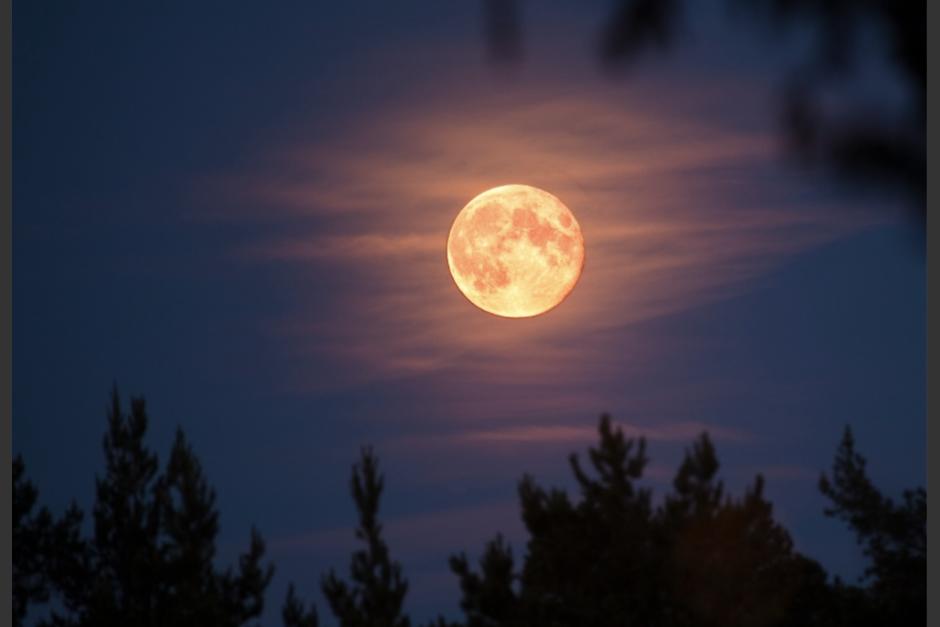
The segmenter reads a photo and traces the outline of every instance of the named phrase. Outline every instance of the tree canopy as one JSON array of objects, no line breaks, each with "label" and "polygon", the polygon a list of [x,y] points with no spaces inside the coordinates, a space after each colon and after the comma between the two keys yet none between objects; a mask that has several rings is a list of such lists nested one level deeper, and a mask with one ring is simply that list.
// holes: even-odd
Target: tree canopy
[{"label": "tree canopy", "polygon": [[264,543],[258,531],[252,530],[248,549],[239,560],[238,569],[219,570],[214,564],[218,519],[214,493],[203,474],[199,462],[182,432],[178,431],[167,463],[162,473],[156,455],[145,443],[148,420],[144,398],[131,398],[130,411],[124,412],[116,388],[112,394],[103,443],[105,474],[97,478],[91,538],[80,535],[81,511],[75,506],[53,524],[46,509],[32,517],[28,516],[36,493],[24,479],[22,462],[14,466],[14,509],[14,513],[15,580],[22,589],[14,594],[21,621],[28,603],[48,600],[50,589],[57,593],[62,605],[38,624],[66,627],[151,626],[236,627],[249,624],[262,613],[265,591],[273,575],[273,566],[263,564]]},{"label": "tree canopy", "polygon": [[[719,477],[719,456],[707,432],[700,435],[686,451],[668,492],[658,499],[641,483],[648,461],[644,438],[627,438],[606,414],[599,420],[597,445],[568,459],[578,492],[541,486],[529,475],[518,483],[519,510],[528,535],[523,552],[517,554],[501,534],[488,541],[475,564],[463,551],[448,560],[460,591],[461,622],[440,617],[429,627],[607,627],[635,625],[666,627],[792,627],[922,625],[926,618],[926,492],[921,488],[905,491],[898,503],[881,493],[867,475],[865,459],[857,452],[851,430],[847,428],[829,473],[821,475],[819,488],[830,504],[824,514],[842,520],[856,537],[870,563],[863,581],[853,585],[829,576],[818,562],[798,552],[788,531],[776,520],[760,474],[737,496],[728,493]],[[144,399],[134,398],[127,413],[113,392],[103,444],[106,471],[97,479],[90,537],[82,534],[83,512],[74,504],[58,519],[38,503],[38,491],[26,477],[23,459],[16,457],[13,468],[14,626],[23,625],[29,607],[57,601],[38,624],[61,626],[237,626],[257,624],[274,567],[264,562],[264,541],[255,529],[236,568],[219,569],[215,562],[219,519],[215,494],[183,432],[179,429],[164,467],[144,442],[148,420]],[[355,536],[362,546],[351,555],[348,580],[329,570],[319,585],[340,627],[410,627],[404,607],[409,585],[383,536],[378,511],[385,483],[374,451],[366,446],[351,473],[350,490],[359,515]],[[319,627],[316,605],[304,603],[291,583],[280,613],[284,627]]]},{"label": "tree canopy", "polygon": [[726,495],[716,476],[719,467],[715,449],[706,433],[699,437],[687,452],[673,483],[674,492],[654,507],[651,490],[637,486],[647,463],[644,440],[626,439],[605,415],[599,423],[600,445],[589,450],[590,472],[574,454],[569,461],[580,491],[578,501],[559,489],[545,489],[526,476],[519,484],[520,504],[529,539],[521,568],[514,572],[511,552],[499,537],[486,546],[478,574],[470,570],[463,553],[452,560],[452,567],[461,582],[462,604],[470,626],[525,625],[556,625],[605,626],[609,625],[728,626],[796,624],[806,611],[805,600],[813,586],[825,586],[825,575],[817,563],[795,552],[789,533],[772,518],[772,506],[763,496],[763,479],[759,476],[738,500]]}]

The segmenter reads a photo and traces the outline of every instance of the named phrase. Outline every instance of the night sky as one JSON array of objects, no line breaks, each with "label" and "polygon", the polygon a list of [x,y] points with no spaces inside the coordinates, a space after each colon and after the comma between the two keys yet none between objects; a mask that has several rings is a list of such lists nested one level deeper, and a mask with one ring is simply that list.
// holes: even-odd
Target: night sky
[{"label": "night sky", "polygon": [[[685,45],[620,72],[603,68],[595,44],[610,5],[575,1],[523,4],[521,58],[501,65],[490,61],[479,2],[247,3],[14,3],[13,446],[49,507],[60,512],[73,497],[90,511],[110,388],[148,399],[151,443],[164,460],[177,424],[184,428],[219,495],[221,563],[231,564],[257,524],[277,566],[264,617],[273,622],[290,579],[327,614],[317,583],[327,567],[345,573],[356,521],[347,481],[361,444],[374,444],[387,478],[382,513],[392,553],[412,584],[405,606],[417,620],[456,611],[459,589],[446,558],[461,549],[476,557],[484,540],[503,530],[521,555],[525,540],[514,495],[524,471],[544,484],[571,486],[565,455],[593,444],[598,415],[609,411],[628,434],[647,436],[652,461],[646,481],[662,494],[692,438],[705,429],[715,438],[726,484],[736,493],[761,471],[776,512],[800,549],[843,577],[857,577],[864,561],[843,525],[825,518],[816,481],[830,465],[843,428],[851,424],[875,482],[892,494],[925,481],[925,256],[901,200],[841,186],[821,173],[795,168],[782,150],[777,114],[781,72],[803,50],[800,36],[786,40],[753,27],[731,28],[725,11],[703,2],[688,19]],[[482,313],[460,295],[449,274],[443,250],[448,230],[459,209],[479,192],[502,183],[534,184],[561,198],[578,218],[585,236],[586,262],[581,280],[561,307],[535,319],[509,320]],[[860,78],[860,88],[892,94],[889,80],[876,74]]]}]

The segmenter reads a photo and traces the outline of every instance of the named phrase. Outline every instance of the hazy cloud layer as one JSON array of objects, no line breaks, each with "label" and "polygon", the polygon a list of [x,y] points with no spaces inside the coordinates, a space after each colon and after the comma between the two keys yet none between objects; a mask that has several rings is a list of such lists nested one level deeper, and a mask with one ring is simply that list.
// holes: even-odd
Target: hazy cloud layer
[{"label": "hazy cloud layer", "polygon": [[[327,358],[334,366],[329,377],[315,377],[300,367],[292,376],[295,389],[319,392],[393,378],[448,372],[448,386],[513,385],[553,386],[556,398],[570,396],[576,404],[585,400],[583,384],[603,378],[624,348],[609,337],[630,325],[726,297],[788,256],[850,232],[871,221],[815,198],[778,167],[773,136],[740,130],[718,117],[678,118],[656,102],[615,89],[521,97],[512,92],[480,94],[457,87],[449,96],[397,102],[313,140],[271,149],[268,164],[259,164],[260,175],[234,177],[228,184],[242,199],[228,218],[258,223],[259,236],[234,252],[243,262],[288,264],[285,271],[296,273],[298,286],[336,274],[354,277],[344,289],[327,295],[299,288],[292,296],[292,310],[269,324],[272,337],[300,363]],[[444,252],[446,234],[456,213],[472,197],[489,186],[519,181],[545,188],[563,200],[580,220],[586,240],[586,265],[579,284],[562,307],[535,319],[505,320],[482,313],[461,296],[448,273]],[[640,338],[629,348],[635,361],[649,360],[669,347],[644,344]]]}]

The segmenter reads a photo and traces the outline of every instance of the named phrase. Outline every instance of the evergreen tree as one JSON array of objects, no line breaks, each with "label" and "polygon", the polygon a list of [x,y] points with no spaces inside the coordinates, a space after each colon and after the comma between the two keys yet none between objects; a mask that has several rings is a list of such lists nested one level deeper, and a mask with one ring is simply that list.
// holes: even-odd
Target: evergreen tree
[{"label": "evergreen tree", "polygon": [[658,514],[662,544],[666,558],[663,585],[669,592],[669,601],[664,613],[668,625],[787,625],[799,617],[799,624],[810,625],[829,619],[824,606],[825,573],[817,563],[796,553],[788,532],[774,520],[772,504],[763,497],[764,480],[759,474],[740,500],[725,495],[722,482],[717,480],[719,465],[715,449],[707,435],[703,433],[687,452],[673,483],[673,493],[666,496]]},{"label": "evergreen tree", "polygon": [[[93,510],[94,533],[88,541],[79,536],[80,511],[73,507],[59,523],[53,526],[41,544],[22,541],[23,552],[36,558],[44,567],[39,571],[27,560],[21,560],[23,576],[17,575],[30,597],[41,601],[48,597],[42,584],[47,580],[61,596],[64,614],[53,613],[48,624],[64,627],[123,627],[129,625],[144,627],[238,627],[248,624],[262,614],[264,593],[273,574],[273,567],[263,565],[264,541],[253,529],[248,551],[240,557],[238,569],[217,570],[214,564],[218,519],[214,491],[209,487],[197,458],[179,430],[164,472],[160,474],[157,456],[144,443],[148,420],[144,399],[131,399],[129,414],[123,411],[116,388],[112,393],[107,430],[104,437],[105,473],[96,480],[96,498]],[[21,489],[24,512],[29,510],[30,491]],[[46,580],[33,576],[30,572],[45,573]]]},{"label": "evergreen tree", "polygon": [[529,625],[600,626],[641,625],[671,627],[758,627],[832,624],[837,616],[822,567],[795,552],[788,532],[773,519],[771,504],[763,496],[764,481],[759,475],[740,500],[727,496],[717,476],[718,459],[710,439],[704,433],[687,452],[673,483],[673,491],[654,509],[650,490],[637,486],[647,462],[644,440],[626,439],[605,414],[599,424],[600,445],[589,450],[590,474],[574,454],[569,461],[580,491],[580,501],[572,502],[564,491],[543,489],[527,476],[519,486],[522,517],[530,537],[520,574],[514,573],[510,549],[499,538],[487,546],[479,573],[472,572],[463,553],[451,559],[451,567],[460,580],[463,607],[468,627]]},{"label": "evergreen tree", "polygon": [[148,420],[144,399],[131,399],[129,415],[122,410],[118,392],[113,389],[107,430],[103,440],[105,459],[105,475],[96,479],[96,499],[93,510],[94,533],[91,545],[93,555],[86,581],[88,589],[87,598],[71,600],[79,608],[79,624],[113,626],[132,624],[142,627],[159,624],[156,618],[162,563],[159,544],[162,511],[156,492],[157,488],[158,458],[144,443]]},{"label": "evergreen tree", "polygon": [[488,543],[480,562],[481,575],[478,575],[470,570],[466,555],[462,553],[451,558],[450,565],[453,572],[459,577],[462,595],[461,607],[467,618],[467,627],[492,627],[498,625],[524,625],[518,596],[514,590],[516,579],[511,549],[499,534],[494,540]]},{"label": "evergreen tree", "polygon": [[603,415],[599,425],[600,444],[587,452],[594,476],[583,469],[578,456],[572,453],[569,462],[581,494],[581,501],[573,505],[564,492],[557,490],[546,491],[536,485],[531,477],[524,477],[519,489],[523,520],[529,532],[528,552],[521,578],[523,602],[531,619],[541,624],[590,626],[608,624],[613,616],[623,623],[651,624],[659,602],[655,576],[657,561],[654,550],[650,491],[637,485],[648,462],[644,440],[626,439],[620,429],[613,429],[609,415]]},{"label": "evergreen tree", "polygon": [[712,517],[722,504],[724,495],[724,487],[722,482],[717,480],[717,473],[719,466],[716,450],[707,433],[703,433],[686,452],[682,463],[673,482],[674,493],[666,496],[663,512],[668,521],[677,524],[690,518],[699,519]]},{"label": "evergreen tree", "polygon": [[17,456],[13,462],[12,540],[13,544],[12,562],[13,584],[13,623],[15,627],[20,626],[30,604],[48,601],[49,589],[44,566],[40,560],[43,553],[42,546],[51,524],[51,516],[46,508],[41,508],[38,512],[32,513],[39,493],[25,477],[25,466],[21,457]]},{"label": "evergreen tree", "polygon": [[37,488],[25,477],[25,465],[20,455],[13,459],[12,522],[13,626],[18,627],[22,624],[30,605],[48,602],[55,580],[62,577],[72,565],[71,560],[81,558],[84,546],[79,537],[82,513],[75,504],[71,505],[60,519],[56,520],[45,506],[34,512],[38,496]]},{"label": "evergreen tree", "polygon": [[161,556],[166,579],[175,583],[163,591],[160,606],[166,611],[173,613],[181,625],[213,624],[215,618],[212,614],[219,604],[221,591],[214,575],[213,560],[215,556],[214,540],[218,532],[218,515],[214,508],[215,495],[202,475],[200,466],[182,432],[178,429],[164,475],[156,490],[164,516],[163,527],[165,532],[161,540]]},{"label": "evergreen tree", "polygon": [[[644,625],[654,627],[863,627],[922,624],[926,616],[926,495],[923,489],[906,491],[900,504],[882,495],[867,476],[864,457],[855,452],[851,431],[846,429],[830,475],[820,478],[820,489],[832,504],[825,514],[844,520],[855,532],[870,561],[867,588],[831,580],[818,563],[795,552],[789,533],[775,521],[760,474],[738,499],[728,494],[718,477],[719,459],[708,434],[702,434],[686,452],[668,494],[654,507],[651,490],[639,486],[647,461],[644,439],[627,439],[605,414],[598,425],[599,445],[588,450],[589,469],[573,454],[569,461],[580,495],[574,500],[563,490],[542,488],[528,475],[518,485],[522,518],[529,535],[525,554],[518,567],[509,544],[499,535],[487,544],[476,572],[463,552],[449,561],[459,581],[466,627],[597,626]],[[114,391],[104,441],[105,473],[97,479],[92,538],[81,537],[82,512],[73,504],[59,520],[43,507],[36,509],[37,490],[26,478],[22,458],[13,460],[14,625],[21,626],[29,606],[57,597],[63,610],[38,624],[51,627],[118,626],[241,627],[259,618],[274,567],[264,565],[264,542],[256,529],[236,569],[217,570],[215,563],[219,520],[215,494],[182,430],[178,430],[164,471],[144,442],[148,421],[144,399],[133,399],[127,414]],[[374,452],[366,447],[352,470],[351,491],[360,517],[356,536],[365,546],[352,554],[349,583],[330,571],[320,585],[341,627],[410,627],[402,608],[408,585],[383,538],[378,512],[384,484]],[[319,627],[316,607],[306,607],[290,585],[282,610],[284,627]],[[440,617],[428,627],[458,627]]]},{"label": "evergreen tree", "polygon": [[352,583],[348,584],[338,578],[332,570],[323,578],[321,586],[333,612],[342,627],[408,627],[411,621],[402,614],[402,607],[408,584],[401,574],[400,565],[390,559],[388,548],[381,535],[381,525],[378,520],[379,502],[384,485],[382,476],[378,472],[378,461],[370,448],[363,448],[360,462],[353,467],[351,489],[359,515],[359,525],[355,536],[367,545],[353,554],[350,567]]},{"label": "evergreen tree", "polygon": [[203,475],[200,464],[182,432],[178,430],[165,473],[156,489],[163,513],[163,534],[160,551],[166,580],[169,584],[163,592],[160,608],[169,615],[160,623],[197,627],[204,625],[242,625],[259,616],[263,609],[264,593],[273,573],[273,567],[260,565],[264,552],[264,542],[256,530],[252,531],[249,551],[240,558],[238,575],[227,570],[221,574],[214,569],[215,539],[218,533],[218,513],[215,507],[215,494]]},{"label": "evergreen tree", "polygon": [[824,474],[820,477],[819,488],[832,504],[825,512],[827,516],[839,518],[851,527],[870,562],[865,574],[872,582],[869,592],[872,611],[883,624],[902,626],[926,624],[926,491],[922,488],[904,491],[900,504],[885,496],[876,488],[867,475],[865,458],[855,451],[854,438],[850,428],[846,427],[833,465],[831,478]]},{"label": "evergreen tree", "polygon": [[[645,442],[626,439],[605,414],[599,425],[600,446],[588,450],[594,476],[584,470],[576,454],[569,461],[581,492],[581,501],[574,504],[563,490],[540,488],[530,476],[525,476],[518,487],[523,519],[530,537],[520,574],[511,575],[512,561],[510,550],[499,538],[488,545],[479,574],[469,571],[465,555],[453,557],[450,565],[459,578],[463,595],[461,605],[467,615],[468,625],[566,625],[651,624],[659,601],[653,540],[651,492],[636,485],[646,464]],[[516,578],[519,584],[517,593],[512,584]]]},{"label": "evergreen tree", "polygon": [[319,620],[315,605],[311,605],[309,611],[305,608],[303,603],[296,595],[293,583],[289,584],[286,600],[282,609],[282,619],[284,627],[319,627]]}]

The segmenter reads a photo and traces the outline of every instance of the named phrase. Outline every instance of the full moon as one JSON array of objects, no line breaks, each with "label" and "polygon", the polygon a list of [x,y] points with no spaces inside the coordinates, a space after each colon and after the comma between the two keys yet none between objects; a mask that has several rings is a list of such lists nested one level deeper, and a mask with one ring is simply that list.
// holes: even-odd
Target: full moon
[{"label": "full moon", "polygon": [[571,211],[558,198],[543,190],[525,185],[514,184],[492,188],[473,198],[458,214],[451,228],[447,243],[447,257],[450,270],[459,290],[477,307],[498,316],[517,318],[536,316],[552,309],[565,299],[579,279],[584,264],[584,242],[580,227]]}]

